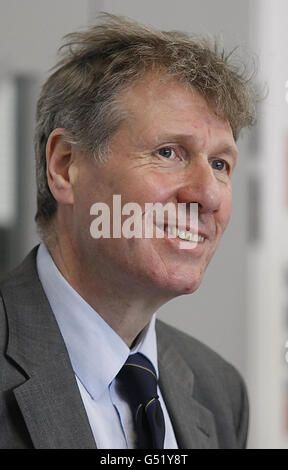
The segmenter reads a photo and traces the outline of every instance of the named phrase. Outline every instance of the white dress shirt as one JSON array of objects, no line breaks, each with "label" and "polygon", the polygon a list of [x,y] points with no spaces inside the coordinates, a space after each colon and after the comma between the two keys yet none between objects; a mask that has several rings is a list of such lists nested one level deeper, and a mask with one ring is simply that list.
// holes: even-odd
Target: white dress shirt
[{"label": "white dress shirt", "polygon": [[[115,388],[115,378],[118,373],[131,353],[141,352],[150,360],[154,367],[158,376],[157,348],[155,326],[155,315],[140,335],[134,347],[130,350],[121,338],[104,320],[71,286],[62,275],[56,266],[45,245],[42,243],[38,249],[37,258],[37,268],[40,279],[47,297],[55,316],[67,349],[96,444],[99,449],[127,449],[135,448],[135,435],[131,411],[125,401],[120,397]],[[158,392],[165,419],[165,435],[164,448],[169,449],[178,448],[169,416],[159,388]]]}]

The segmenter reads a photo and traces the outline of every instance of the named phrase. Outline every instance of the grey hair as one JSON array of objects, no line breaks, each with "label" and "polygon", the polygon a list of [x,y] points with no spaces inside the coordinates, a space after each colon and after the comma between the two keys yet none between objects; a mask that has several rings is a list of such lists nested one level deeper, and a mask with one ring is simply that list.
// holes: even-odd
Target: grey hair
[{"label": "grey hair", "polygon": [[109,140],[128,116],[121,104],[120,95],[151,70],[160,71],[167,77],[172,77],[187,86],[193,87],[214,107],[219,115],[229,121],[236,141],[241,129],[253,125],[255,118],[255,94],[245,70],[240,72],[239,67],[232,64],[230,60],[231,53],[226,55],[223,50],[206,38],[198,37],[175,31],[160,31],[137,23],[127,18],[104,13],[101,22],[85,31],[68,34],[64,37],[65,41],[59,50],[62,57],[43,86],[37,105],[35,139],[36,170],[37,180],[37,211],[35,219],[43,234],[56,212],[57,204],[48,186],[46,174],[46,146],[49,135],[56,128],[64,128],[67,141],[80,147],[99,161],[104,162],[109,152]]}]

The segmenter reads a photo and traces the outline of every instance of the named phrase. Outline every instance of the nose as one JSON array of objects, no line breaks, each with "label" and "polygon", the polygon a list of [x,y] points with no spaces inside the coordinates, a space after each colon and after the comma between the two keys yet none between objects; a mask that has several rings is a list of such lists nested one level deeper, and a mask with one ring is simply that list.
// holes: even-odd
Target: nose
[{"label": "nose", "polygon": [[187,167],[187,172],[182,186],[178,191],[178,202],[185,203],[196,203],[199,205],[199,209],[202,213],[209,212],[214,212],[219,209],[221,201],[221,185],[207,159],[205,161],[200,158],[189,165],[189,170]]}]

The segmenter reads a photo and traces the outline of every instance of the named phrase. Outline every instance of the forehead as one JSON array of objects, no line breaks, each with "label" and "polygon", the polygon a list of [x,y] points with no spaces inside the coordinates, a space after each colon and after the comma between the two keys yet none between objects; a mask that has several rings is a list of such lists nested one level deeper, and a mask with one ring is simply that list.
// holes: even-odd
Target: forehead
[{"label": "forehead", "polygon": [[232,132],[229,122],[217,116],[212,105],[205,100],[196,89],[184,85],[171,78],[156,76],[151,74],[146,76],[121,96],[121,102],[129,116],[127,123],[128,127],[133,126],[134,135],[141,134],[143,139],[146,137],[152,139],[161,133],[175,135],[183,135],[200,138],[200,133],[202,138],[207,140],[213,134],[213,138],[225,139],[234,144]]}]

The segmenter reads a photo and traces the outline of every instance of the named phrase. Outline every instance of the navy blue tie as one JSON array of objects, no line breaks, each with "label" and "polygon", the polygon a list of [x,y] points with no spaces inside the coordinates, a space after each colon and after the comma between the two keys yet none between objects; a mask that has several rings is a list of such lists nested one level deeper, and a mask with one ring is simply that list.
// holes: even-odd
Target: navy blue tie
[{"label": "navy blue tie", "polygon": [[142,449],[163,449],[164,445],[165,429],[164,417],[157,392],[157,379],[156,372],[152,364],[146,357],[139,353],[128,356],[127,360],[117,376],[117,380],[119,393],[129,405],[133,413],[134,423],[137,435],[137,448]]}]

